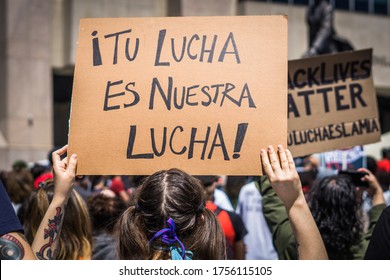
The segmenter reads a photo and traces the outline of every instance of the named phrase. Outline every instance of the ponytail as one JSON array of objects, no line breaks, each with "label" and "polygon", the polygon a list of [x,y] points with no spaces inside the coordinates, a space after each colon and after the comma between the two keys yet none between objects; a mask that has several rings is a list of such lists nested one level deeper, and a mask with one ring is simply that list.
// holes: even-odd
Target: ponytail
[{"label": "ponytail", "polygon": [[[214,213],[205,208],[205,201],[202,187],[197,179],[178,169],[171,169],[157,172],[146,179],[135,195],[136,207],[130,207],[122,214],[115,227],[115,234],[118,241],[117,248],[119,259],[171,259],[172,257],[169,246],[163,239],[157,237],[164,236],[158,233],[162,230],[170,229],[180,242],[180,246],[186,251],[191,251],[193,259],[226,259],[226,249],[225,238],[217,218]],[[172,219],[172,223],[167,222]]]},{"label": "ponytail", "polygon": [[226,244],[224,235],[219,222],[217,218],[214,213],[210,209],[205,208],[202,213],[199,217],[197,222],[198,224],[195,230],[190,239],[193,239],[187,241],[187,243],[191,242],[195,246],[189,246],[190,250],[194,251],[194,259],[204,260],[207,259],[213,260],[211,259],[226,259]]},{"label": "ponytail", "polygon": [[118,241],[117,248],[119,259],[133,260],[142,259],[150,259],[150,254],[151,254],[147,238],[143,231],[142,232],[143,226],[140,222],[140,214],[136,210],[134,206],[127,209],[119,218],[114,230],[116,237]]}]

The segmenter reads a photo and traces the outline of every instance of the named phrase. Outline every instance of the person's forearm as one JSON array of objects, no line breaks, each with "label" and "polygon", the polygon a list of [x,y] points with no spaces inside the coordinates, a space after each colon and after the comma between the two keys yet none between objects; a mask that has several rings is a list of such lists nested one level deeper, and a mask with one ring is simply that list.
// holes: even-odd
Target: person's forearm
[{"label": "person's forearm", "polygon": [[385,200],[382,189],[381,188],[380,186],[376,191],[374,195],[372,197],[372,205],[374,206],[382,204],[385,204]]},{"label": "person's forearm", "polygon": [[302,199],[296,201],[287,211],[289,216],[294,233],[295,238],[297,242],[298,250],[298,255],[299,259],[303,260],[324,259],[328,259],[325,247],[323,243],[322,238],[316,225],[305,199],[302,194]]},{"label": "person's forearm", "polygon": [[244,240],[241,240],[234,243],[234,259],[239,260],[244,260],[245,258],[245,245],[243,241]]},{"label": "person's forearm", "polygon": [[283,203],[280,199],[276,194],[266,177],[261,178],[260,190],[262,197],[263,213],[265,218],[273,237],[274,246],[278,254],[279,259],[298,259],[298,254],[297,250],[296,241],[288,215],[285,207]]},{"label": "person's forearm", "polygon": [[32,247],[34,253],[38,259],[47,260],[55,259],[57,255],[57,251],[59,240],[59,236],[64,218],[64,214],[68,197],[57,196],[55,195],[43,219],[42,220],[34,239]]}]

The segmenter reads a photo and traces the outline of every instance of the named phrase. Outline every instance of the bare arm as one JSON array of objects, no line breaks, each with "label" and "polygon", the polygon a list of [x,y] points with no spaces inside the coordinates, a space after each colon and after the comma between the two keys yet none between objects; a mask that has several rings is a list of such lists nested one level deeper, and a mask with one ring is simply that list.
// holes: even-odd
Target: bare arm
[{"label": "bare arm", "polygon": [[286,208],[293,230],[295,238],[298,244],[298,253],[300,259],[328,259],[325,247],[318,229],[312,216],[303,194],[300,180],[294,164],[293,158],[290,152],[279,145],[277,154],[272,146],[268,146],[268,151],[261,149],[261,158],[263,169],[276,193],[283,202]]},{"label": "bare arm", "polygon": [[73,187],[77,162],[77,155],[72,155],[69,160],[65,158],[61,161],[61,155],[65,154],[67,150],[67,145],[52,153],[53,160],[54,180],[55,187],[54,188],[54,197],[38,229],[32,245],[32,250],[38,259],[56,259],[58,243],[65,212],[66,204]]},{"label": "bare arm", "polygon": [[1,181],[0,182],[0,209],[1,213],[0,218],[0,260],[13,260],[32,259],[36,259],[31,249],[31,247],[26,240],[23,234],[22,235],[23,228],[16,214],[11,202],[5,189]]},{"label": "bare arm", "polygon": [[241,240],[234,243],[234,259],[239,260],[244,260],[245,258],[245,245],[243,241],[244,240]]},{"label": "bare arm", "polygon": [[12,232],[5,234],[0,237],[0,260],[31,260],[37,259],[36,258],[30,246],[26,240],[23,234],[19,232]]}]

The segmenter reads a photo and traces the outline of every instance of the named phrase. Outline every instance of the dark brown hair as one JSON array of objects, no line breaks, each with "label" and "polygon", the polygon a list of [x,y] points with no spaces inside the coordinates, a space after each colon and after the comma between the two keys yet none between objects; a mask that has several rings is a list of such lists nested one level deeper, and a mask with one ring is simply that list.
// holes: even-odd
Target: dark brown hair
[{"label": "dark brown hair", "polygon": [[120,215],[125,211],[127,207],[125,203],[121,201],[118,197],[109,197],[101,193],[97,193],[92,195],[88,199],[87,203],[89,214],[90,214],[93,228],[94,231],[105,231],[109,233],[112,233],[116,222]]},{"label": "dark brown hair", "polygon": [[359,243],[363,234],[362,210],[356,201],[356,194],[355,187],[349,177],[338,175],[324,178],[313,186],[309,194],[309,203],[312,214],[321,234],[330,259],[352,259],[351,247]]},{"label": "dark brown hair", "polygon": [[226,259],[225,239],[217,218],[212,212],[205,208],[205,202],[202,188],[197,179],[178,169],[171,169],[157,172],[146,179],[136,193],[136,206],[129,207],[123,214],[116,225],[116,233],[118,240],[118,254],[120,259],[170,259],[170,251],[162,249],[165,245],[157,240],[150,243],[149,240],[160,230],[167,227],[165,222],[170,218],[176,223],[176,234],[185,246],[186,250],[192,251],[194,259]]},{"label": "dark brown hair", "polygon": [[28,170],[23,169],[17,172],[13,171],[9,172],[6,183],[7,189],[8,194],[12,202],[17,204],[19,203],[23,203],[28,197],[33,190],[33,178]]},{"label": "dark brown hair", "polygon": [[206,201],[214,201],[214,193],[216,186],[217,185],[213,185],[214,183],[218,181],[218,176],[193,176],[198,180],[199,180],[201,185],[203,188],[204,193]]}]

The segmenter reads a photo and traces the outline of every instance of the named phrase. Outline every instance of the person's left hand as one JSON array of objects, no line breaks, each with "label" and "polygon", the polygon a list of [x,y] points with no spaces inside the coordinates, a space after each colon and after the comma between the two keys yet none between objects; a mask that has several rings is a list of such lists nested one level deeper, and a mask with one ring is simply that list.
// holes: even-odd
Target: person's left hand
[{"label": "person's left hand", "polygon": [[261,150],[261,158],[263,169],[269,180],[273,188],[279,197],[283,202],[287,209],[290,209],[296,201],[300,199],[304,199],[301,183],[299,176],[296,170],[294,161],[292,156],[289,150],[284,150],[283,145],[278,145],[278,156],[272,146],[268,146],[268,152],[264,149]]},{"label": "person's left hand", "polygon": [[72,189],[75,179],[77,163],[77,155],[73,154],[69,159],[67,157],[61,160],[61,156],[67,152],[67,144],[65,146],[57,150],[52,153],[54,176],[55,189],[54,192],[62,197],[66,198],[69,194]]}]

